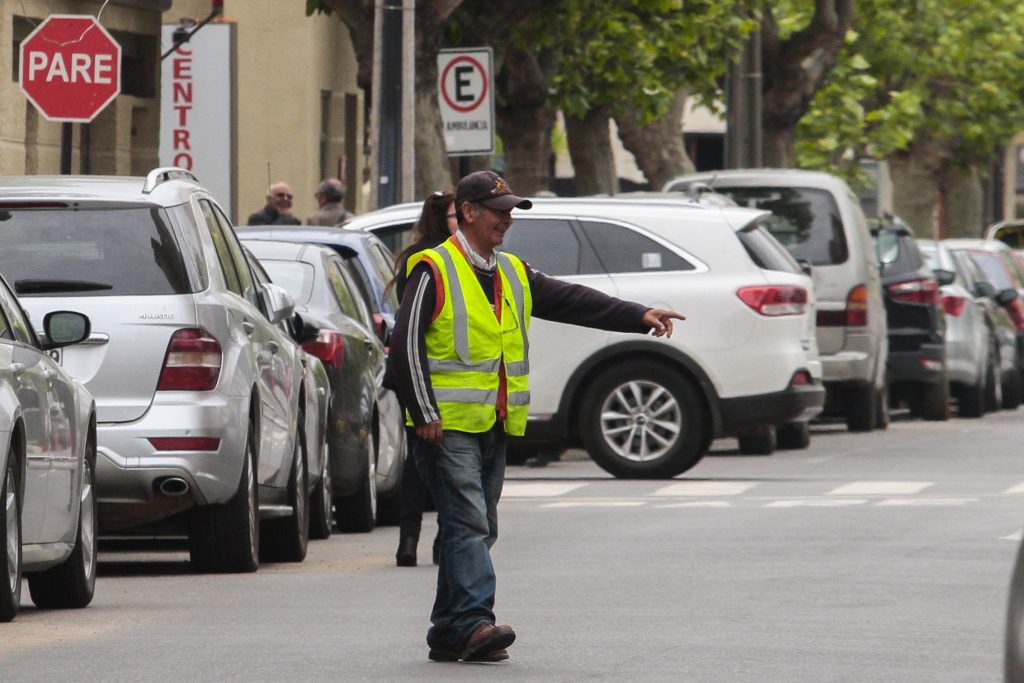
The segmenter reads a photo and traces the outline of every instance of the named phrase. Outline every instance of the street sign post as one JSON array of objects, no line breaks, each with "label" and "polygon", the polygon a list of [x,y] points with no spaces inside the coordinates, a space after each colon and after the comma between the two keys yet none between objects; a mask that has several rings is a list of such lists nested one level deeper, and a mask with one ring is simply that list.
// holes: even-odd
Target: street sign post
[{"label": "street sign post", "polygon": [[492,77],[493,51],[489,48],[441,50],[438,57],[439,89],[439,103],[444,129],[444,135],[448,156],[457,156],[491,154],[494,150],[494,91]]},{"label": "street sign post", "polygon": [[19,88],[45,118],[51,121],[70,123],[74,122],[85,123],[92,121],[120,92],[121,58],[121,47],[93,16],[65,15],[50,15],[20,45]]}]

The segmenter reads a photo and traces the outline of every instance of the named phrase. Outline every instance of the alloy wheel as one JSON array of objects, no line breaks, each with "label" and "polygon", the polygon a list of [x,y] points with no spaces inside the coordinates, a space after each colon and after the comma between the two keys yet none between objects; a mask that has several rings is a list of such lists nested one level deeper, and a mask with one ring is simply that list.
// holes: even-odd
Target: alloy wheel
[{"label": "alloy wheel", "polygon": [[620,385],[610,392],[601,406],[600,417],[601,432],[609,447],[619,456],[632,461],[641,462],[658,459],[666,454],[676,443],[680,436],[682,417],[681,407],[671,392],[663,386],[650,380],[633,380]]}]

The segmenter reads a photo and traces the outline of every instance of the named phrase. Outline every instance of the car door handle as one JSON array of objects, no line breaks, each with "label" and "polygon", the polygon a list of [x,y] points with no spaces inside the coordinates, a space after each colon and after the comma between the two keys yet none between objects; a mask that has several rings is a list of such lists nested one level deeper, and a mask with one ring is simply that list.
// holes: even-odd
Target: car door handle
[{"label": "car door handle", "polygon": [[242,326],[244,331],[247,336],[251,336],[255,330],[255,325],[248,321],[243,321]]},{"label": "car door handle", "polygon": [[24,363],[16,362],[12,362],[9,366],[11,373],[16,376],[20,376],[22,374],[26,371],[27,367]]}]

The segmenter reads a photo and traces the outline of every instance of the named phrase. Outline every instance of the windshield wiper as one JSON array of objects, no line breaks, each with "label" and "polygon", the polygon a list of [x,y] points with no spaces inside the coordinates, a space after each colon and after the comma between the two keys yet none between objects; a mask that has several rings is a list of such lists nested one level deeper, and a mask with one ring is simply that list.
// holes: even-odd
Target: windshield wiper
[{"label": "windshield wiper", "polygon": [[22,279],[15,281],[14,286],[17,294],[35,294],[65,292],[73,292],[107,290],[114,289],[112,284],[91,281],[64,279]]}]

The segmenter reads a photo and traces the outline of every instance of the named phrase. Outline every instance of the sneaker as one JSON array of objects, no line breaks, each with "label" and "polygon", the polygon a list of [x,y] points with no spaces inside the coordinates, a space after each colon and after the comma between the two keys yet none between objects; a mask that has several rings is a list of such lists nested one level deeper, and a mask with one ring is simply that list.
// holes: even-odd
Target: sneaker
[{"label": "sneaker", "polygon": [[466,641],[459,659],[467,661],[483,661],[483,657],[505,650],[515,641],[516,635],[512,628],[507,625],[496,625],[484,622],[478,625]]}]

